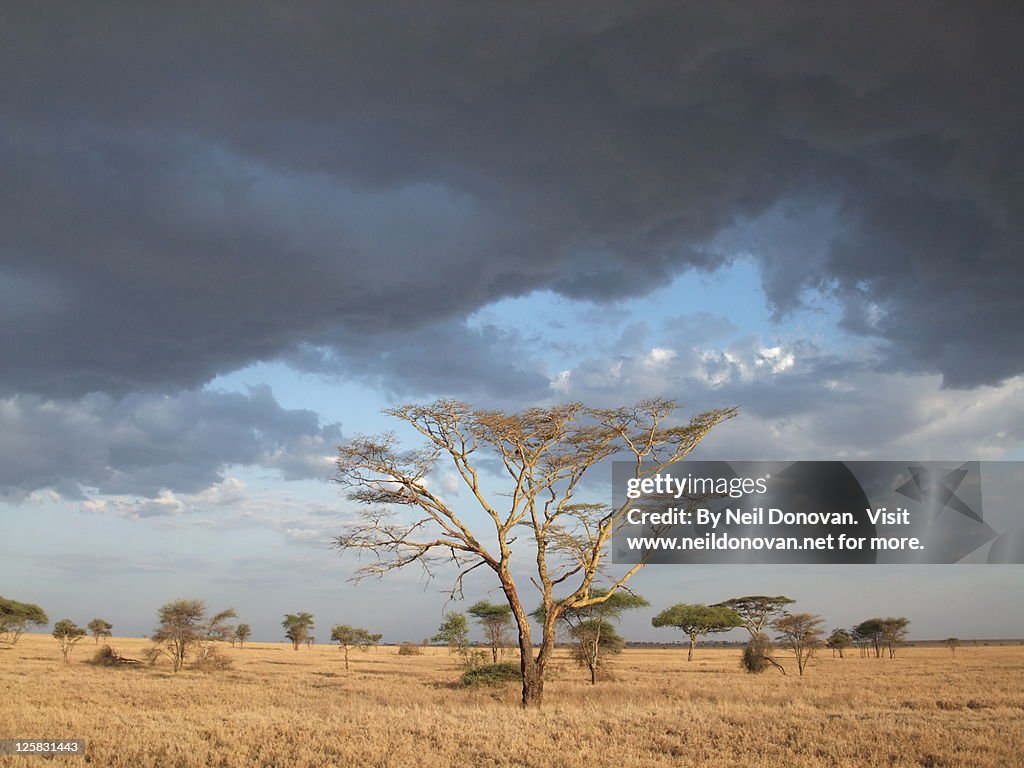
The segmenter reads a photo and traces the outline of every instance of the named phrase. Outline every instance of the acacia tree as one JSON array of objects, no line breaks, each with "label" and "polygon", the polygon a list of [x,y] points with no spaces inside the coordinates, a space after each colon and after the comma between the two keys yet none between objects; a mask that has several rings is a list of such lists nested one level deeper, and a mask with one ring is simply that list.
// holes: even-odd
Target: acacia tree
[{"label": "acacia tree", "polygon": [[467,612],[476,619],[483,629],[485,640],[491,649],[493,663],[498,664],[499,650],[507,646],[508,642],[508,634],[513,624],[511,607],[506,604],[495,604],[482,599],[470,607]]},{"label": "acacia tree", "polygon": [[888,650],[889,658],[894,658],[897,646],[903,641],[906,635],[909,620],[903,617],[875,617],[859,623],[854,629],[855,633],[874,649],[876,658],[882,658],[883,650]]},{"label": "acacia tree", "polygon": [[957,647],[961,645],[960,639],[956,637],[950,637],[945,640],[944,643],[951,651],[953,656],[955,657]]},{"label": "acacia tree", "polygon": [[112,624],[100,618],[95,618],[88,623],[87,627],[94,637],[97,645],[101,637],[111,638],[112,630]]},{"label": "acacia tree", "polygon": [[[688,455],[713,427],[736,414],[732,408],[709,411],[693,417],[687,424],[666,426],[677,408],[673,401],[652,398],[629,408],[595,409],[574,403],[510,413],[477,409],[446,399],[429,405],[406,405],[385,412],[417,430],[427,441],[423,447],[403,452],[395,435],[361,436],[339,447],[336,481],[349,490],[349,498],[364,505],[359,520],[334,541],[339,550],[372,551],[375,561],[358,569],[355,578],[375,576],[416,563],[430,573],[443,562],[457,567],[451,594],[460,595],[464,576],[478,567],[492,571],[511,609],[517,630],[524,706],[542,704],[545,670],[555,647],[556,627],[564,610],[605,602],[643,566],[643,561],[610,579],[610,586],[600,597],[590,591],[602,571],[612,534],[622,523],[630,505],[615,507],[577,502],[574,498],[588,469],[621,452],[632,462],[635,477],[652,475]],[[427,478],[443,459],[462,480],[481,511],[473,517],[454,507],[429,485]],[[533,629],[512,566],[514,553],[518,562],[533,562],[533,582],[540,593],[544,613],[538,647],[534,647]],[[505,494],[487,492],[479,472],[495,460],[507,483]]]},{"label": "acacia tree", "polygon": [[24,603],[14,600],[0,597],[0,633],[10,645],[14,646],[30,626],[44,626],[49,623],[48,618],[44,610],[36,604]]},{"label": "acacia tree", "polygon": [[713,607],[724,607],[732,610],[741,618],[743,627],[747,629],[751,637],[764,632],[765,627],[784,613],[786,606],[796,601],[785,596],[763,596],[757,595],[733,598],[714,605]]},{"label": "acacia tree", "polygon": [[364,651],[379,642],[383,635],[372,633],[365,629],[352,627],[348,625],[335,625],[331,633],[331,640],[338,643],[344,654],[345,669],[349,670],[349,653],[352,648],[357,647]]},{"label": "acacia tree", "polygon": [[712,633],[724,632],[743,625],[743,620],[736,611],[720,606],[710,606],[699,604],[677,604],[660,613],[652,619],[652,626],[657,627],[674,627],[683,631],[690,639],[687,662],[692,661],[694,651],[699,637]]},{"label": "acacia tree", "polygon": [[821,635],[824,623],[824,619],[819,615],[802,612],[800,613],[788,613],[774,620],[772,625],[780,634],[779,641],[787,644],[794,652],[797,663],[799,675],[803,675],[807,664],[821,642]]},{"label": "acacia tree", "polygon": [[234,609],[227,609],[215,615],[208,620],[205,626],[205,635],[207,640],[226,641],[230,639],[234,633],[234,626],[227,623],[228,619],[237,618],[237,615]]},{"label": "acacia tree", "polygon": [[[601,602],[563,609],[560,619],[568,626],[570,635],[575,642],[573,654],[579,664],[587,668],[590,674],[592,684],[596,684],[599,670],[605,663],[608,654],[620,653],[626,642],[616,632],[614,625],[625,611],[638,609],[650,605],[644,597],[621,588]],[[543,604],[530,615],[543,623],[544,617]],[[595,587],[591,592],[591,597],[604,597],[609,590]]]},{"label": "acacia tree", "polygon": [[314,627],[314,619],[313,615],[307,612],[302,612],[295,614],[286,614],[282,622],[282,626],[285,630],[285,636],[293,643],[293,650],[298,651],[301,643],[305,642],[311,633]]},{"label": "acacia tree", "polygon": [[215,655],[213,647],[206,644],[208,640],[220,637],[220,627],[224,618],[235,615],[232,609],[220,612],[207,622],[205,618],[206,606],[203,600],[178,599],[165,604],[158,611],[158,626],[151,637],[154,645],[145,653],[152,664],[162,655],[171,659],[174,672],[180,671],[186,658],[194,647],[206,652],[207,657]]},{"label": "acacia tree", "polygon": [[783,614],[787,605],[792,604],[794,600],[783,595],[775,596],[751,595],[729,599],[713,606],[733,609],[739,616],[751,636],[742,656],[742,664],[750,673],[762,673],[770,664],[785,675],[785,669],[772,656],[772,641],[764,630],[769,623]]},{"label": "acacia tree", "polygon": [[848,630],[842,628],[835,628],[825,643],[832,650],[833,658],[837,650],[841,659],[845,658],[845,649],[853,643],[853,638]]},{"label": "acacia tree", "polygon": [[233,636],[234,641],[237,642],[239,647],[244,647],[244,643],[251,637],[251,629],[250,625],[241,622],[235,629]]},{"label": "acacia tree", "polygon": [[882,632],[882,641],[889,653],[889,658],[894,658],[897,646],[901,645],[905,639],[910,621],[904,617],[888,617],[882,620],[881,630]]},{"label": "acacia tree", "polygon": [[432,642],[439,642],[447,644],[451,653],[459,655],[465,661],[468,655],[468,641],[469,626],[465,615],[458,612],[446,612],[437,633],[431,638]]},{"label": "acacia tree", "polygon": [[69,663],[69,656],[74,647],[82,638],[86,636],[86,630],[80,627],[69,619],[63,619],[55,623],[52,635],[58,642],[63,659],[65,663]]}]

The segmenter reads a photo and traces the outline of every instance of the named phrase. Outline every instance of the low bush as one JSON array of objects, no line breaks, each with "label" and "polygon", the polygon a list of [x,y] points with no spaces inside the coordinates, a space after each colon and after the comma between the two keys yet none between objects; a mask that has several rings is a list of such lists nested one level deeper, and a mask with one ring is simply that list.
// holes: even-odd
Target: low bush
[{"label": "low bush", "polygon": [[139,660],[123,657],[118,654],[110,645],[104,645],[96,651],[90,663],[98,666],[109,667],[139,664]]},{"label": "low bush", "polygon": [[485,685],[495,685],[521,680],[521,671],[519,665],[506,662],[502,663],[482,665],[466,670],[462,677],[462,684],[466,686]]}]

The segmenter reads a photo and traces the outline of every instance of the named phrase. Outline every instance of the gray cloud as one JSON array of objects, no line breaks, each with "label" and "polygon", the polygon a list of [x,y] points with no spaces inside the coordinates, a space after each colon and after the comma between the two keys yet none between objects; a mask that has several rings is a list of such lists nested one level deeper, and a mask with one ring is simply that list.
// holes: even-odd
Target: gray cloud
[{"label": "gray cloud", "polygon": [[545,367],[533,353],[531,342],[516,331],[489,324],[472,327],[461,321],[450,320],[427,324],[412,330],[362,334],[338,332],[320,337],[314,342],[301,344],[293,351],[282,356],[283,361],[300,370],[365,381],[400,397],[415,395],[452,396],[520,402],[541,399],[549,393],[549,381]]},{"label": "gray cloud", "polygon": [[[1024,337],[1005,331],[1021,326],[1024,283],[1019,263],[1024,236],[1024,99],[1021,86],[1023,10],[1019,3],[889,5],[778,3],[550,3],[538,6],[394,3],[353,5],[306,3],[146,7],[8,4],[2,12],[0,178],[6,193],[0,212],[0,290],[2,323],[18,331],[0,336],[1,390],[69,396],[192,387],[254,360],[293,355],[311,339],[399,333],[457,319],[497,298],[544,287],[593,301],[642,294],[687,268],[713,269],[731,258],[716,239],[739,226],[763,267],[766,292],[780,314],[794,307],[807,287],[827,292],[843,307],[845,327],[878,340],[889,367],[942,373],[947,385],[967,387],[1000,380],[1024,370]],[[815,250],[779,241],[763,218],[782,204],[799,220],[827,206],[834,213]],[[393,376],[396,368],[379,355],[366,358]]]},{"label": "gray cloud", "polygon": [[248,394],[202,391],[171,396],[134,394],[118,401],[97,393],[78,400],[48,400],[32,394],[0,400],[0,494],[16,499],[34,490],[51,487],[72,498],[79,497],[83,488],[95,488],[99,494],[129,494],[148,497],[131,510],[137,516],[176,514],[181,502],[160,492],[196,493],[224,480],[224,470],[231,465],[256,465],[278,469],[288,479],[328,478],[331,468],[328,460],[342,436],[338,424],[321,424],[315,412],[282,408],[267,386],[252,387]]}]

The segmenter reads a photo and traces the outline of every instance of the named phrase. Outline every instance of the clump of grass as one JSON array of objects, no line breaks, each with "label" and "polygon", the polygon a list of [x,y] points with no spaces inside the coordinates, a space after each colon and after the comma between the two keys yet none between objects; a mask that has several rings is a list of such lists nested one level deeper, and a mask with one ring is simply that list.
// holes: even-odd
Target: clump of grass
[{"label": "clump of grass", "polygon": [[522,679],[519,665],[507,662],[477,666],[465,671],[462,677],[462,684],[466,686],[487,685],[497,685]]},{"label": "clump of grass", "polygon": [[424,655],[421,646],[411,643],[401,643],[398,648],[398,655],[403,656]]}]

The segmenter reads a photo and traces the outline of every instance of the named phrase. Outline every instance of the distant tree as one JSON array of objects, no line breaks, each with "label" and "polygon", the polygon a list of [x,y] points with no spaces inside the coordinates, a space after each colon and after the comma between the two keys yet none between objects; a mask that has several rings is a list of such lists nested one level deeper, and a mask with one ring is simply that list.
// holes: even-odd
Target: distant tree
[{"label": "distant tree", "polygon": [[234,634],[235,627],[227,623],[228,619],[237,618],[237,615],[234,609],[227,609],[215,615],[206,622],[205,629],[206,640],[225,641],[230,639]]},{"label": "distant tree", "polygon": [[0,597],[0,634],[13,647],[30,626],[44,626],[49,623],[46,613],[37,605]]},{"label": "distant tree", "polygon": [[282,622],[282,626],[285,630],[285,636],[292,642],[293,650],[298,651],[301,644],[307,639],[314,627],[314,618],[312,614],[305,612],[301,612],[296,614],[287,614]]},{"label": "distant tree", "polygon": [[868,622],[863,622],[849,629],[850,635],[854,643],[859,649],[861,658],[865,658],[870,656],[873,645],[873,635],[869,634],[871,627],[868,626]]},{"label": "distant tree", "polygon": [[174,672],[179,672],[191,648],[201,641],[205,635],[203,624],[206,608],[202,600],[178,599],[165,604],[158,611],[158,625],[151,637],[154,645],[146,652],[150,662],[154,663],[159,656],[164,655],[171,660]]},{"label": "distant tree", "polygon": [[[575,642],[573,654],[577,661],[589,671],[592,684],[596,684],[599,670],[606,664],[606,652],[620,653],[625,642],[614,632],[614,625],[625,611],[648,607],[648,601],[639,595],[622,589],[609,595],[604,588],[595,588],[590,591],[590,596],[601,600],[578,607],[563,609],[559,619],[568,627],[570,636]],[[543,604],[530,614],[540,622],[544,621],[545,611]],[[613,633],[606,632],[610,627]]]},{"label": "distant tree", "polygon": [[112,631],[112,624],[100,618],[95,618],[88,623],[87,628],[91,632],[95,639],[95,643],[97,646],[101,637],[106,638],[111,637]]},{"label": "distant tree", "polygon": [[824,620],[821,616],[804,612],[799,613],[788,613],[773,620],[773,626],[780,634],[779,640],[789,646],[794,652],[797,662],[799,675],[803,676],[807,663],[821,643],[821,634],[823,630]]},{"label": "distant tree", "polygon": [[569,635],[573,642],[572,655],[577,664],[589,670],[592,685],[596,683],[599,674],[608,666],[610,656],[621,654],[625,646],[625,641],[618,633],[614,624],[607,620],[594,618],[585,620],[570,626]]},{"label": "distant tree", "polygon": [[251,635],[251,629],[250,625],[243,623],[236,625],[233,637],[240,647],[244,647],[244,643],[248,641]]},{"label": "distant tree", "polygon": [[772,658],[772,641],[763,630],[776,618],[784,613],[787,605],[793,604],[794,600],[785,596],[748,595],[727,600],[712,606],[733,609],[741,618],[744,626],[750,634],[750,640],[742,658],[742,665],[751,673],[762,673],[770,664],[785,674],[785,669]]},{"label": "distant tree", "polygon": [[470,607],[467,612],[476,619],[483,629],[485,640],[491,649],[493,663],[498,663],[499,650],[507,646],[509,642],[509,634],[513,625],[513,616],[511,607],[507,604],[495,604],[485,600],[481,600]]},{"label": "distant tree", "polygon": [[838,650],[840,659],[844,658],[845,649],[853,643],[853,638],[848,630],[841,628],[835,628],[825,643],[833,651],[833,657]]},{"label": "distant tree", "polygon": [[744,625],[743,619],[735,610],[721,606],[710,606],[699,604],[687,604],[681,603],[670,607],[653,618],[651,623],[655,627],[672,627],[680,629],[689,639],[688,661],[692,661],[693,654],[699,637],[709,634],[723,632]]},{"label": "distant tree", "polygon": [[876,658],[881,658],[883,650],[888,650],[889,658],[894,658],[896,648],[906,636],[909,620],[903,617],[889,617],[883,618],[875,617],[859,623],[854,629],[855,633],[874,649]]},{"label": "distant tree", "polygon": [[62,619],[54,624],[53,636],[58,642],[65,663],[69,662],[69,655],[73,648],[86,634],[86,630],[78,626],[72,621],[68,619]]},{"label": "distant tree", "polygon": [[954,657],[955,657],[957,647],[961,645],[960,639],[955,637],[951,637],[944,640],[944,645],[950,649]]},{"label": "distant tree", "polygon": [[[425,439],[424,445],[405,451],[394,434],[359,436],[339,446],[336,481],[348,489],[350,499],[362,505],[359,521],[334,540],[339,550],[368,550],[375,556],[356,572],[357,577],[377,576],[412,565],[430,569],[443,563],[455,566],[451,594],[459,597],[465,575],[477,567],[492,573],[513,612],[519,646],[523,706],[541,706],[547,665],[553,655],[561,611],[601,602],[620,590],[647,560],[608,576],[607,562],[613,534],[625,524],[632,499],[616,506],[578,502],[577,497],[592,469],[619,454],[628,458],[634,479],[649,476],[685,458],[715,426],[737,414],[733,407],[705,412],[686,421],[676,418],[677,403],[656,397],[623,408],[597,409],[574,403],[529,408],[513,413],[477,408],[451,400],[399,406],[386,411]],[[451,504],[435,485],[424,481],[443,463],[455,471],[481,515],[465,514],[460,505]],[[521,593],[524,564],[535,564],[531,581],[538,591],[546,618],[540,627],[532,626]],[[482,480],[482,471],[496,467],[505,483],[502,488]],[[611,582],[603,597],[594,597],[591,588],[607,575]]]},{"label": "distant tree", "polygon": [[205,601],[193,599],[178,599],[165,604],[158,611],[158,625],[151,637],[153,644],[145,653],[151,664],[164,655],[171,661],[174,672],[180,671],[187,657],[194,652],[194,667],[205,669],[223,669],[228,664],[219,655],[211,641],[226,639],[224,621],[236,615],[233,609],[222,610],[207,621]]},{"label": "distant tree", "polygon": [[365,629],[352,627],[348,625],[337,625],[332,628],[331,640],[338,643],[344,654],[345,669],[349,669],[349,650],[357,647],[364,651],[379,642],[383,635],[371,633]]},{"label": "distant tree", "polygon": [[781,596],[745,596],[730,599],[711,606],[728,608],[736,612],[741,618],[743,627],[747,629],[751,637],[764,631],[765,627],[770,625],[771,621],[784,613],[787,605],[794,603],[793,599]]},{"label": "distant tree", "polygon": [[894,658],[896,652],[896,648],[904,642],[910,621],[904,617],[888,617],[882,620],[882,640],[889,653],[889,658]]},{"label": "distant tree", "polygon": [[451,653],[459,655],[465,659],[468,652],[468,637],[469,629],[467,620],[464,614],[457,612],[446,612],[442,623],[431,642],[441,642],[447,644]]}]

